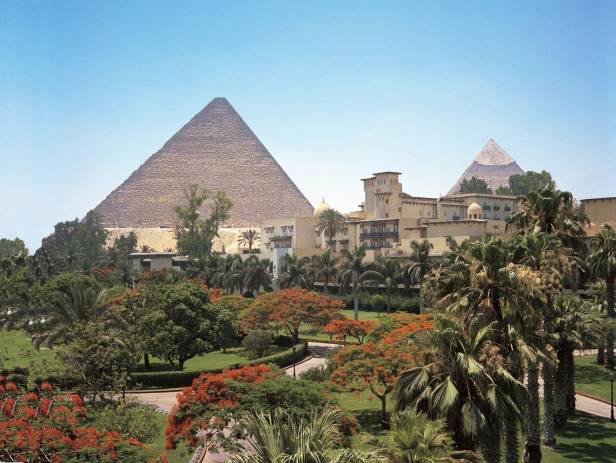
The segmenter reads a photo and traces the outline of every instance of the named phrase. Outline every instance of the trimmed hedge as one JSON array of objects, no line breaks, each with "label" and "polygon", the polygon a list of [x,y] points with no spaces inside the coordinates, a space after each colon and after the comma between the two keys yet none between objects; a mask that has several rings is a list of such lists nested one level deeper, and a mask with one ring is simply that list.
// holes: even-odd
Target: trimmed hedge
[{"label": "trimmed hedge", "polygon": [[[173,388],[190,386],[193,380],[203,373],[214,373],[221,372],[223,369],[205,369],[207,370],[188,371],[139,372],[131,373],[132,386],[145,389],[150,389]],[[292,349],[227,367],[230,368],[238,368],[247,364],[255,364],[270,363],[282,368],[297,362],[305,357],[308,352],[308,346],[306,342],[297,345],[295,354]]]}]

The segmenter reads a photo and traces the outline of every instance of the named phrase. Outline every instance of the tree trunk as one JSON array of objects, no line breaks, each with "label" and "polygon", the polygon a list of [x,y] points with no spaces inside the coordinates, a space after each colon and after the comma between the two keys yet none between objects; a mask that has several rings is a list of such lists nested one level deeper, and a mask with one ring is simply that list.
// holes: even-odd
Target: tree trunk
[{"label": "tree trunk", "polygon": [[[606,278],[606,288],[607,310],[607,315],[611,322],[613,322],[616,317],[615,304],[615,277]],[[610,322],[606,335],[606,353],[605,366],[610,369],[614,369],[614,330],[613,323]]]},{"label": "tree trunk", "polygon": [[543,377],[544,399],[544,423],[543,444],[548,447],[553,447],[556,443],[554,423],[554,368],[550,362],[544,362],[542,371]]},{"label": "tree trunk", "polygon": [[149,358],[149,354],[146,352],[145,351],[143,355],[144,363],[144,367],[149,370],[151,368]]},{"label": "tree trunk", "polygon": [[556,368],[555,377],[555,389],[554,393],[555,399],[555,406],[554,419],[555,429],[559,430],[566,424],[568,416],[567,403],[568,386],[567,381],[568,376],[567,367],[568,369],[567,352],[564,348],[557,351],[558,364]]},{"label": "tree trunk", "polygon": [[354,294],[354,320],[358,320],[359,319],[358,310],[359,310],[358,305],[358,296],[356,291]]},{"label": "tree trunk", "polygon": [[178,360],[178,371],[182,371],[184,367],[185,359],[181,357]]},{"label": "tree trunk", "polygon": [[481,453],[487,463],[501,463],[501,449],[500,428],[498,422],[490,424],[484,433],[480,437],[480,445]]},{"label": "tree trunk", "polygon": [[567,355],[567,362],[568,366],[567,371],[567,406],[568,416],[571,417],[575,415],[576,406],[575,389],[575,374],[574,351],[570,350]]},{"label": "tree trunk", "polygon": [[294,328],[292,331],[292,338],[293,344],[294,346],[298,344],[299,336],[299,328]]},{"label": "tree trunk", "polygon": [[596,360],[597,364],[602,365],[605,363],[605,337],[601,336],[599,340],[599,345],[597,351],[597,356]]},{"label": "tree trunk", "polygon": [[382,428],[385,429],[389,429],[389,421],[387,412],[386,399],[386,394],[381,395],[383,396],[378,396],[381,402],[381,420]]},{"label": "tree trunk", "polygon": [[422,292],[421,288],[420,286],[419,293],[419,313],[423,313],[424,308],[424,304]]},{"label": "tree trunk", "polygon": [[519,450],[520,446],[519,437],[519,429],[516,417],[510,416],[505,418],[504,426],[505,458],[505,463],[519,463]]},{"label": "tree trunk", "polygon": [[540,463],[542,458],[541,449],[541,436],[539,400],[539,375],[538,364],[528,366],[527,375],[527,387],[529,394],[529,400],[527,412],[526,445],[525,443],[524,463]]}]

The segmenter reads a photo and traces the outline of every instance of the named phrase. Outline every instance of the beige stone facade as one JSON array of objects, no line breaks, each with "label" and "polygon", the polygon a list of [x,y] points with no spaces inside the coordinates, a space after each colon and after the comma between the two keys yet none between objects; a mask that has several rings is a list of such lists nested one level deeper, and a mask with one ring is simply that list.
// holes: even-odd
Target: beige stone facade
[{"label": "beige stone facade", "polygon": [[580,200],[584,211],[589,219],[590,224],[587,228],[587,234],[594,237],[601,229],[603,223],[607,223],[616,229],[616,197],[607,197],[603,198],[593,198]]}]

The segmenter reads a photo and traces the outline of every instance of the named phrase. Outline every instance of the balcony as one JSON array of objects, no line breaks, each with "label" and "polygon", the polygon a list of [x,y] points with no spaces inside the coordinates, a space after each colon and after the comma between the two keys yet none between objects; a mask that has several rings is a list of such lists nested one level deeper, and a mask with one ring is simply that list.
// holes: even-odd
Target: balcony
[{"label": "balcony", "polygon": [[398,238],[398,231],[377,231],[375,232],[361,232],[360,235],[360,239],[383,238]]}]

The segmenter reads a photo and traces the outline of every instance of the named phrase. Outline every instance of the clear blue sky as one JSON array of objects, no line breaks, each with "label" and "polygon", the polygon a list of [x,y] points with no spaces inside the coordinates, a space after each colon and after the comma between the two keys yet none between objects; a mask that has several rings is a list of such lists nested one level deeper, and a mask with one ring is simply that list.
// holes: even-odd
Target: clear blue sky
[{"label": "clear blue sky", "polygon": [[314,205],[323,195],[332,206],[346,212],[362,200],[361,178],[380,170],[401,170],[405,191],[418,195],[444,195],[489,137],[495,139],[527,170],[550,170],[561,188],[571,190],[579,198],[616,195],[616,1],[536,1],[270,2],[42,1],[0,0],[0,237],[22,236],[33,251],[57,221],[84,216],[213,97],[226,96]]}]

